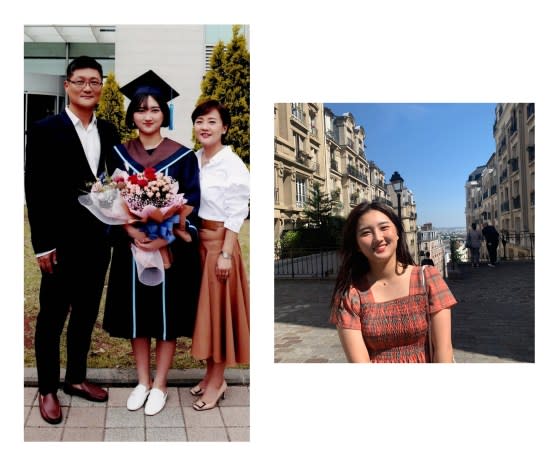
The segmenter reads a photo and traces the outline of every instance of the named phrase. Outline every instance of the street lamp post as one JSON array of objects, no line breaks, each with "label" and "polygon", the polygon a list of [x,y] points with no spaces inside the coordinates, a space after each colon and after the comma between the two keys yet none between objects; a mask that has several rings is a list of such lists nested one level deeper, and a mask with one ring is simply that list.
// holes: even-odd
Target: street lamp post
[{"label": "street lamp post", "polygon": [[400,220],[401,218],[401,194],[403,187],[404,181],[403,179],[397,171],[395,171],[392,176],[390,180],[394,190],[397,195],[398,207],[398,216]]}]

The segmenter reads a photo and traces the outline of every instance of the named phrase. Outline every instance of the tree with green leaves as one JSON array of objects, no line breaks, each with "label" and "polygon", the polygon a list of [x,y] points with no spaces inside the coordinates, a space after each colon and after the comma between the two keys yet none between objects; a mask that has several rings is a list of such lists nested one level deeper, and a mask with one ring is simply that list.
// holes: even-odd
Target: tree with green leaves
[{"label": "tree with green leaves", "polygon": [[114,73],[110,72],[104,84],[98,107],[96,113],[97,117],[110,121],[116,128],[123,143],[135,137],[137,131],[129,129],[125,124],[126,114],[124,106],[124,96],[120,91]]},{"label": "tree with green leaves", "polygon": [[308,200],[306,201],[303,213],[308,219],[310,224],[323,228],[328,225],[328,221],[331,216],[335,201],[332,200],[328,194],[321,191],[321,186],[318,182],[314,182]]},{"label": "tree with green leaves", "polygon": [[[210,61],[210,69],[206,74],[201,84],[201,94],[197,101],[197,105],[207,100],[212,99],[218,100],[228,108],[231,114],[232,121],[227,137],[228,144],[232,146],[233,151],[240,156],[248,166],[250,162],[250,149],[249,144],[250,124],[249,120],[250,108],[250,59],[245,36],[240,33],[240,25],[233,25],[232,30],[232,39],[226,45],[220,40],[215,46]],[[199,148],[198,143],[195,149]]]}]

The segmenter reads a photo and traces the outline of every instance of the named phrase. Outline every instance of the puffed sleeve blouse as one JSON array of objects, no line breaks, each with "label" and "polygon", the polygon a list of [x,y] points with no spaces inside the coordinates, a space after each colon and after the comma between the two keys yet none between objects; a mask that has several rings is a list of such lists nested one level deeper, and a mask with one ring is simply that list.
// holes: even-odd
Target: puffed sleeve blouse
[{"label": "puffed sleeve blouse", "polygon": [[342,297],[338,306],[331,310],[330,322],[341,328],[360,330],[369,353],[371,362],[427,362],[427,345],[428,315],[454,306],[457,302],[444,280],[435,267],[425,267],[425,289],[422,283],[422,268],[415,265],[410,275],[409,295],[385,302],[377,302],[370,288],[359,285],[352,286]]},{"label": "puffed sleeve blouse", "polygon": [[249,181],[249,172],[242,160],[233,152],[229,146],[224,146],[219,152],[214,155],[206,165],[202,166],[201,159],[205,149],[201,149],[195,153],[198,160],[200,171],[201,203],[200,201],[199,217],[204,219],[224,222],[224,227],[238,234],[248,213],[248,206],[250,190]]}]

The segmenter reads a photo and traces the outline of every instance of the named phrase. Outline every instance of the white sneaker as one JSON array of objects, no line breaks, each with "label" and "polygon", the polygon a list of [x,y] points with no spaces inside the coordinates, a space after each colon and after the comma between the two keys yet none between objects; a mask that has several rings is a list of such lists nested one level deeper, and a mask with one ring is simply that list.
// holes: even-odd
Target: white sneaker
[{"label": "white sneaker", "polygon": [[144,404],[151,390],[142,384],[138,384],[128,397],[127,404],[127,409],[133,411],[140,409]]},{"label": "white sneaker", "polygon": [[153,388],[150,392],[145,406],[144,411],[146,415],[154,415],[161,411],[164,407],[167,399],[167,394],[156,388]]},{"label": "white sneaker", "polygon": [[495,266],[495,265],[489,263],[488,266],[492,268],[496,267]]}]

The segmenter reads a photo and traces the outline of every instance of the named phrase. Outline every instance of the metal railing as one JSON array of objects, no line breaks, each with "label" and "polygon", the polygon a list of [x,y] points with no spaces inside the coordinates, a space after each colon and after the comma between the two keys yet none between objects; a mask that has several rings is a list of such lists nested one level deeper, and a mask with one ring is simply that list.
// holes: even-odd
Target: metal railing
[{"label": "metal railing", "polygon": [[283,251],[278,250],[275,252],[274,271],[275,278],[311,278],[320,279],[335,278],[339,268],[339,256],[337,250],[330,250],[319,248],[291,248]]}]

